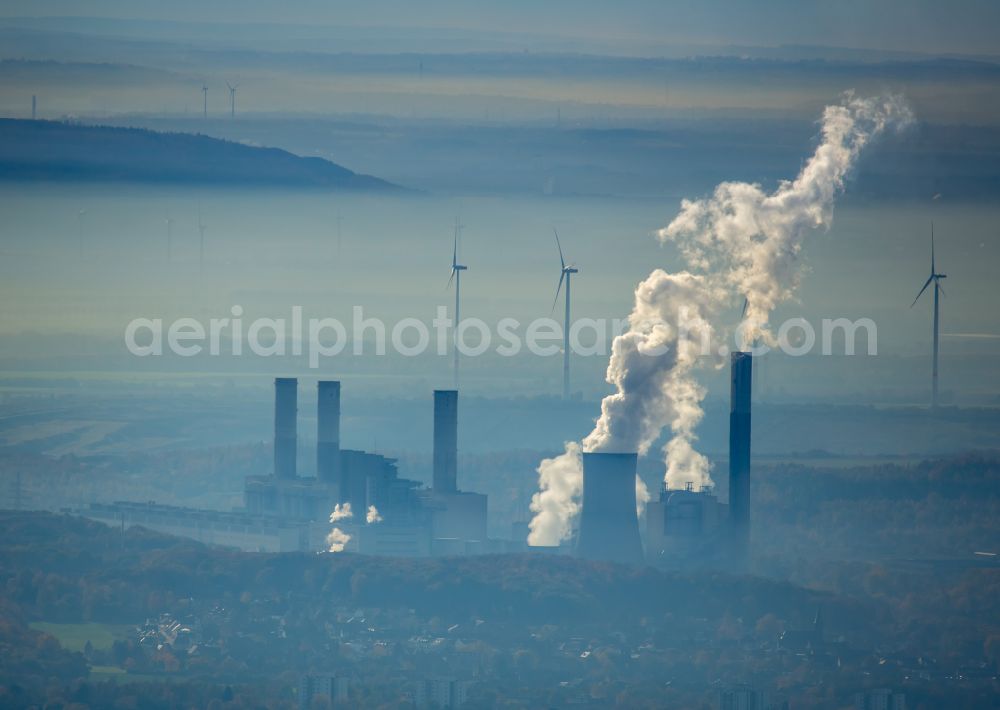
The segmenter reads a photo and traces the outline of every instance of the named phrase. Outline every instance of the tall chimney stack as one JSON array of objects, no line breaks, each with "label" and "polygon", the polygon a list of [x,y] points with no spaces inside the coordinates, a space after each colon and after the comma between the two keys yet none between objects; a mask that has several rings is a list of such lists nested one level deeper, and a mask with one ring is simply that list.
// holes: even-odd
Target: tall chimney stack
[{"label": "tall chimney stack", "polygon": [[291,479],[296,477],[297,440],[297,378],[275,378],[275,416],[274,423],[275,427],[274,444],[274,474],[277,478]]},{"label": "tall chimney stack", "polygon": [[731,356],[731,398],[729,456],[729,513],[731,521],[735,551],[742,556],[747,553],[750,535],[751,407],[752,383],[752,355],[746,352],[734,352]]},{"label": "tall chimney stack", "polygon": [[458,390],[434,390],[434,440],[433,463],[433,488],[436,492],[449,493],[457,491],[457,418]]},{"label": "tall chimney stack", "polygon": [[340,458],[340,397],[341,383],[337,381],[318,381],[317,434],[317,478],[325,482],[334,483],[339,481]]}]

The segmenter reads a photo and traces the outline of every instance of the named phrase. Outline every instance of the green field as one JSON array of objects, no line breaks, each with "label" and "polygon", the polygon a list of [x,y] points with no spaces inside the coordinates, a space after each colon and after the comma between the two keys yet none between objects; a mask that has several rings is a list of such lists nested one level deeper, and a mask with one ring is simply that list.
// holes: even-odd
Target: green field
[{"label": "green field", "polygon": [[29,625],[34,629],[54,636],[65,649],[72,651],[83,651],[88,639],[94,649],[109,649],[115,640],[124,639],[132,632],[133,627],[129,625],[92,623],[72,624],[65,624],[45,622],[34,622]]}]

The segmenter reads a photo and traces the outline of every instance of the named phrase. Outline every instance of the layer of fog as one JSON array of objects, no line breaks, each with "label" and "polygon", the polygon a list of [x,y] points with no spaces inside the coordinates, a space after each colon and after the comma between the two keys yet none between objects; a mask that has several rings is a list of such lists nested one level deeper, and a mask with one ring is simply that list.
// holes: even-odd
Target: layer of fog
[{"label": "layer of fog", "polygon": [[[132,318],[227,317],[233,305],[242,305],[246,318],[289,316],[293,305],[303,306],[306,317],[336,317],[350,324],[353,305],[392,324],[407,316],[430,322],[438,305],[450,307],[452,294],[446,290],[454,217],[464,222],[460,258],[471,267],[463,280],[463,315],[494,323],[501,318],[562,317],[551,310],[559,268],[551,228],[559,228],[569,258],[581,268],[573,289],[573,318],[619,318],[628,313],[634,283],[652,267],[676,268],[680,262],[671,247],[658,247],[651,235],[678,207],[672,200],[328,196],[321,193],[196,191],[38,185],[0,190],[3,214],[0,298],[5,357],[34,369],[150,371],[310,372],[305,358],[269,359],[251,356],[223,361],[172,359],[138,361],[127,353],[121,336]],[[1000,321],[991,305],[998,244],[995,238],[996,207],[931,201],[921,205],[853,205],[849,199],[839,207],[833,230],[808,244],[802,256],[812,270],[797,302],[778,309],[774,321],[802,315],[819,329],[822,318],[871,318],[877,323],[879,359],[851,358],[837,360],[838,372],[876,373],[887,358],[923,355],[929,347],[930,313],[924,305],[908,308],[929,269],[929,221],[936,220],[939,265],[950,276],[943,308],[944,358],[967,354],[974,344],[984,365],[991,339],[950,338],[951,334],[1000,334]],[[558,392],[559,357],[503,357],[466,358],[464,384],[474,394]],[[364,358],[323,362],[323,372],[345,372],[438,386],[450,382],[450,357]],[[604,395],[603,357],[575,357],[573,389],[589,397]],[[823,389],[824,379],[809,387],[808,372],[832,366],[808,358],[789,366],[804,374],[803,398]],[[198,212],[205,226],[205,273],[199,274]],[[170,263],[166,261],[167,217],[174,241]]]}]

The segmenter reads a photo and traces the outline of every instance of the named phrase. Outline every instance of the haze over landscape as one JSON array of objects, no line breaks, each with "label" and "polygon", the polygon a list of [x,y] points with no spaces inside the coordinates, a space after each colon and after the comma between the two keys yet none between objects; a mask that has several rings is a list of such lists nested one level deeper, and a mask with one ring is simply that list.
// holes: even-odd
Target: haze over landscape
[{"label": "haze over landscape", "polygon": [[[368,2],[8,1],[0,6],[0,430],[0,608],[8,622],[0,671],[0,705],[14,707],[413,707],[995,707],[999,658],[1000,322],[996,273],[1000,258],[1000,8],[990,2],[621,2]],[[454,314],[460,303],[464,349],[456,355]]]}]

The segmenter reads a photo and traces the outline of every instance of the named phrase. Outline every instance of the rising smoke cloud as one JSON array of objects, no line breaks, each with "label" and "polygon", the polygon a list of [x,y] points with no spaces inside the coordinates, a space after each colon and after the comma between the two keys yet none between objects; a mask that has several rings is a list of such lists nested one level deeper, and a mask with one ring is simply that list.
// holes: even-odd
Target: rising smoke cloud
[{"label": "rising smoke cloud", "polygon": [[582,446],[576,442],[566,442],[564,452],[556,457],[542,460],[537,469],[539,480],[539,491],[533,495],[530,508],[535,515],[529,524],[528,541],[530,545],[555,545],[570,536],[572,523],[579,512],[580,506],[579,500],[582,493]]},{"label": "rising smoke cloud", "polygon": [[[342,552],[353,537],[338,527],[334,527],[326,538],[327,550],[332,553]],[[334,523],[349,520],[353,518],[353,514],[350,502],[336,504],[329,518],[329,522]]]},{"label": "rising smoke cloud", "polygon": [[[326,538],[328,551],[334,553],[343,551],[352,538],[352,535],[342,530],[338,527],[334,527]],[[354,516],[350,502],[336,504],[329,518],[329,522],[334,523],[351,520]],[[370,525],[382,522],[383,518],[375,505],[368,505],[365,516],[365,522]]]},{"label": "rising smoke cloud", "polygon": [[[529,545],[556,545],[570,535],[582,491],[581,451],[636,452],[643,456],[665,427],[669,426],[672,436],[664,448],[666,486],[677,489],[688,481],[698,485],[711,484],[709,461],[697,451],[695,430],[702,417],[705,390],[694,375],[701,355],[715,353],[718,332],[713,326],[722,310],[745,298],[748,304],[742,331],[746,343],[758,337],[773,341],[768,325],[771,310],[794,294],[800,279],[798,260],[802,240],[811,230],[830,227],[834,199],[864,146],[890,125],[901,126],[913,120],[909,109],[899,96],[860,98],[848,92],[841,103],[824,109],[820,144],[794,181],[782,181],[774,192],[766,193],[758,184],[722,182],[707,199],[682,201],[680,214],[657,235],[661,242],[676,243],[688,269],[673,275],[657,268],[637,286],[628,331],[614,339],[606,379],[617,390],[602,401],[600,418],[581,445],[571,441],[562,455],[542,461],[538,468],[539,490],[532,498]],[[649,494],[636,481],[640,508]]]},{"label": "rising smoke cloud", "polygon": [[348,520],[353,518],[353,514],[350,502],[347,502],[342,504],[336,504],[334,509],[329,518],[329,522],[334,523],[344,520]]},{"label": "rising smoke cloud", "polygon": [[759,337],[774,342],[767,325],[773,308],[792,297],[802,279],[798,259],[804,237],[815,229],[828,229],[832,223],[834,200],[863,148],[889,126],[902,127],[914,120],[908,105],[898,96],[859,98],[849,91],[841,104],[825,107],[822,120],[821,143],[794,180],[781,182],[775,191],[767,194],[759,185],[740,182],[719,183],[711,197],[693,201],[683,199],[679,215],[657,235],[662,242],[674,242],[691,268],[709,273],[719,285],[747,300],[743,337],[750,341]]},{"label": "rising smoke cloud", "polygon": [[335,527],[331,531],[326,538],[326,542],[329,552],[334,553],[342,552],[353,537],[346,533],[339,528]]}]

